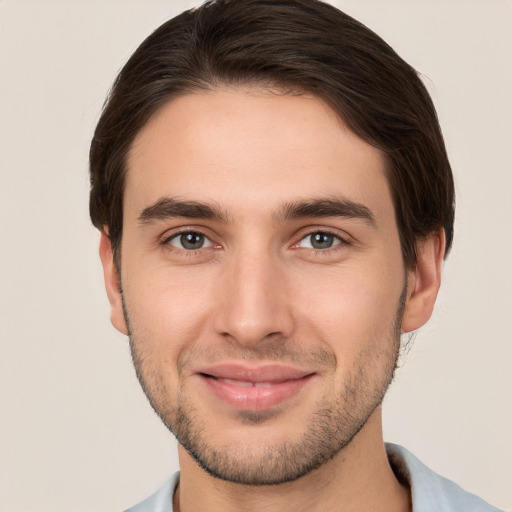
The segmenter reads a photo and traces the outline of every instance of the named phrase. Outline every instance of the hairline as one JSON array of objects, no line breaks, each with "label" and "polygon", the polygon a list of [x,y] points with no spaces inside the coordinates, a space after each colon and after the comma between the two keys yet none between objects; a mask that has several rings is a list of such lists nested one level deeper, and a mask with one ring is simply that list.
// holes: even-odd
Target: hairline
[{"label": "hairline", "polygon": [[[416,266],[416,252],[408,260],[402,241],[403,234],[399,225],[397,213],[397,206],[392,183],[392,172],[393,164],[387,152],[367,138],[363,137],[352,128],[339,111],[325,95],[310,91],[307,87],[302,87],[298,84],[294,84],[289,81],[281,83],[274,79],[268,78],[247,78],[236,80],[222,80],[216,77],[210,81],[203,80],[193,85],[189,85],[162,98],[133,135],[126,148],[122,164],[122,178],[123,184],[121,198],[121,222],[121,229],[116,245],[113,249],[114,262],[119,273],[121,268],[121,255],[124,224],[124,203],[126,186],[130,157],[136,143],[137,138],[144,129],[159,112],[172,102],[185,96],[203,94],[215,94],[221,92],[241,92],[285,96],[299,96],[320,101],[336,118],[341,128],[348,130],[354,135],[379,151],[382,157],[383,168],[387,184],[390,190],[395,218],[395,224],[400,240],[402,260],[407,270]],[[419,242],[429,234],[422,236],[415,236],[414,251]],[[108,236],[107,225],[102,228]]]}]

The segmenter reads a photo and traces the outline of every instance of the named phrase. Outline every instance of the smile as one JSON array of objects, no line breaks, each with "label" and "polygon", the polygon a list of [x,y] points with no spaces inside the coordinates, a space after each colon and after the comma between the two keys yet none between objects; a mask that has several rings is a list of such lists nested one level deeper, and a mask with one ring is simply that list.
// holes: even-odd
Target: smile
[{"label": "smile", "polygon": [[236,409],[250,411],[262,411],[279,405],[291,399],[301,391],[311,380],[315,374],[288,367],[270,365],[254,368],[237,365],[221,365],[203,370],[198,374],[204,384],[213,396]]},{"label": "smile", "polygon": [[[272,386],[276,384],[275,382],[259,382],[243,381],[231,379],[216,379],[222,381],[228,384],[231,384],[235,386],[246,387],[268,387]],[[216,377],[211,377],[214,378]]]}]

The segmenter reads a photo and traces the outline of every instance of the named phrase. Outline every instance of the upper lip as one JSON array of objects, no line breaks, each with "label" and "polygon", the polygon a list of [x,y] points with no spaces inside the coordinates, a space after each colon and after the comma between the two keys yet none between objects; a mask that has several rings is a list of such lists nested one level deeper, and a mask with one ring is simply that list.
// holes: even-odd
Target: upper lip
[{"label": "upper lip", "polygon": [[277,383],[289,380],[300,379],[315,372],[313,372],[279,364],[270,364],[250,365],[235,363],[224,363],[217,364],[200,369],[197,373],[206,375],[220,379],[227,379],[258,383],[263,382],[273,382]]}]

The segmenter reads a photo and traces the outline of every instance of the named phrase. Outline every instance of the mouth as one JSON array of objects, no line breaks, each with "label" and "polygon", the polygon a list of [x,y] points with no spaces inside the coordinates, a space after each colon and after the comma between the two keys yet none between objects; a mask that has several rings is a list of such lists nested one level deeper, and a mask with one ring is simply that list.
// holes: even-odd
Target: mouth
[{"label": "mouth", "polygon": [[196,373],[213,396],[237,410],[254,411],[263,411],[279,405],[290,400],[299,393],[312,379],[315,373],[289,367],[277,365],[267,365],[256,367],[251,367],[235,364],[223,364],[204,369]]}]

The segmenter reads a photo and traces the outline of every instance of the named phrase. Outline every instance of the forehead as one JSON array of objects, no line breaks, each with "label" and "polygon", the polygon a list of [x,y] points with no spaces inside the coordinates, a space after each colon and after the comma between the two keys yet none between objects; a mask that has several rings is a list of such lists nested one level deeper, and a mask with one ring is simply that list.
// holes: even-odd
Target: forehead
[{"label": "forehead", "polygon": [[339,119],[332,109],[316,97],[305,95],[289,95],[245,89],[191,93],[171,100],[156,113],[137,135],[128,156],[127,175],[125,191],[125,214],[134,214],[162,197],[168,196],[214,202],[241,215],[253,208],[259,213],[265,208],[276,208],[283,202],[312,197],[337,196],[364,203],[374,203],[375,208],[392,205],[382,154],[350,131]]}]

